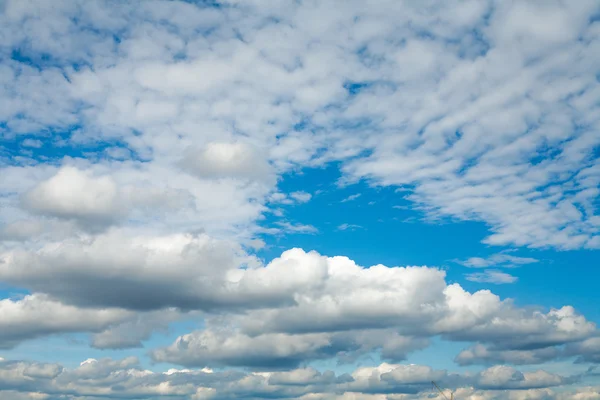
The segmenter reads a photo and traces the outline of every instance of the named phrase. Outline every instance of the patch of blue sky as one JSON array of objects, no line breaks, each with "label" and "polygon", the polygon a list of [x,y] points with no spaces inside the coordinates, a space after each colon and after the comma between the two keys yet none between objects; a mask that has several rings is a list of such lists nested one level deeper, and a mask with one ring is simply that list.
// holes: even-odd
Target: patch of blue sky
[{"label": "patch of blue sky", "polygon": [[10,136],[0,140],[1,156],[0,163],[12,165],[17,165],[29,162],[59,163],[66,158],[83,158],[96,161],[106,158],[124,158],[142,161],[124,142],[116,140],[106,140],[98,141],[92,140],[83,143],[70,141],[70,136],[79,129],[77,125],[66,130],[42,132],[38,132],[34,134],[21,134],[17,136]]},{"label": "patch of blue sky", "polygon": [[[146,361],[146,365],[150,366],[149,359],[147,362],[146,350],[142,348],[137,348],[113,350],[106,350],[96,349],[89,346],[89,335],[85,334],[64,334],[60,335],[53,335],[23,342],[13,349],[1,351],[2,357],[14,360],[35,360],[39,362],[54,363],[58,362],[65,367],[70,368],[75,368],[82,362],[90,358],[98,359],[110,357],[117,360],[132,356],[139,357],[142,362]],[[57,354],[60,354],[60,359],[57,359]]]},{"label": "patch of blue sky", "polygon": [[7,299],[19,299],[32,293],[29,290],[9,285],[5,283],[0,282],[0,300]]},{"label": "patch of blue sky", "polygon": [[[17,62],[39,70],[47,69],[52,67],[61,68],[67,68],[69,67],[76,71],[80,70],[84,67],[90,67],[93,65],[81,55],[77,55],[77,53],[70,54],[71,59],[62,59],[56,54],[45,53],[30,49],[30,45],[25,43],[20,48],[12,50],[10,55],[10,59]],[[101,32],[94,32],[95,35],[99,35]],[[106,34],[107,38],[112,35]],[[1,63],[6,60],[0,60]],[[114,35],[113,40],[115,39]]]},{"label": "patch of blue sky", "polygon": [[52,335],[22,342],[13,349],[2,350],[0,355],[5,358],[16,360],[33,360],[51,363],[57,362],[56,354],[61,353],[60,364],[68,368],[75,368],[83,361],[89,358],[99,359],[104,358],[121,359],[132,356],[138,358],[142,367],[158,372],[163,372],[173,368],[181,369],[183,367],[168,363],[157,363],[152,360],[148,350],[171,345],[178,336],[204,328],[203,319],[196,318],[188,318],[169,324],[168,332],[154,331],[149,339],[142,341],[142,347],[137,347],[121,349],[98,349],[90,346],[90,334],[84,333],[72,333]]}]

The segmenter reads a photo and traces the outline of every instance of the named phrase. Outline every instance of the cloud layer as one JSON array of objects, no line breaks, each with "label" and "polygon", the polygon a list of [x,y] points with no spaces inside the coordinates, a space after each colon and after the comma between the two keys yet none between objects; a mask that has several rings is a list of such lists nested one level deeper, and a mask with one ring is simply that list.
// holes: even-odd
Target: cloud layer
[{"label": "cloud layer", "polygon": [[[462,257],[457,263],[472,270],[458,283],[437,266],[359,265],[347,256],[293,248],[275,250],[284,234],[325,234],[317,222],[293,220],[287,210],[310,206],[324,189],[285,186],[285,179],[311,169],[332,171],[336,189],[348,189],[334,201],[337,207],[359,207],[367,197],[357,187],[388,188],[406,201],[401,205],[427,223],[471,221],[485,227],[484,246],[594,251],[600,249],[600,161],[600,6],[597,1],[377,1],[174,1],[0,0],[0,343],[6,352],[26,341],[70,333],[85,333],[96,350],[146,347],[154,333],[186,318],[198,322],[197,330],[174,333],[167,344],[148,346],[147,356],[159,365],[167,363],[200,370],[148,371],[136,358],[89,360],[76,367],[0,359],[0,397],[20,399],[158,398],[191,399],[257,398],[406,400],[428,398],[431,379],[457,390],[457,399],[600,399],[592,368],[586,374],[556,373],[538,363],[575,370],[600,362],[600,334],[594,322],[569,305],[525,305],[489,290],[469,290],[471,284],[521,283],[508,269],[540,262],[499,248],[486,257]],[[454,357],[459,372],[402,362],[436,342],[460,346]],[[332,224],[345,234],[372,232],[364,221]],[[325,363],[364,365],[347,374],[315,367]],[[262,247],[278,257],[259,258]]]}]

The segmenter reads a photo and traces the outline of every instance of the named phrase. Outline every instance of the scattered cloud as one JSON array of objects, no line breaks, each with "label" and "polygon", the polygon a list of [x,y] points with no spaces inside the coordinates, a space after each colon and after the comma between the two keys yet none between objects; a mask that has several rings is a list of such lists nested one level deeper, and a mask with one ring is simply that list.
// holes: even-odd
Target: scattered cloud
[{"label": "scattered cloud", "polygon": [[[509,399],[532,398],[530,390],[543,390],[546,399],[559,400],[566,399],[560,391],[553,392],[551,388],[572,382],[572,378],[566,377],[541,370],[533,372],[523,372],[507,366],[492,367],[476,375],[454,374],[422,365],[384,364],[373,367],[358,368],[349,374],[336,374],[332,371],[321,372],[312,368],[303,368],[282,372],[217,372],[210,369],[171,369],[165,372],[153,372],[142,368],[136,358],[131,357],[115,361],[109,358],[84,360],[78,367],[69,369],[57,364],[0,360],[1,393],[19,399],[51,398],[55,396],[68,399],[87,397],[120,399],[133,398],[155,398],[167,396],[174,399],[188,399],[265,398],[274,397],[286,399],[384,399],[388,393],[395,393],[404,399],[423,400],[431,397],[431,381],[435,380],[444,386],[462,386],[455,395],[469,395],[468,399]],[[593,393],[592,388],[579,390],[583,393]],[[511,397],[504,397],[508,392]]]},{"label": "scattered cloud", "polygon": [[337,230],[343,231],[348,230],[352,230],[361,229],[362,227],[362,226],[354,224],[342,223],[344,224],[340,224],[337,228]]},{"label": "scattered cloud", "polygon": [[270,195],[268,199],[271,204],[283,204],[287,205],[300,204],[308,202],[313,196],[309,193],[301,191],[297,191],[295,192],[289,193],[289,195],[280,192],[276,192]]},{"label": "scattered cloud", "polygon": [[465,275],[467,280],[475,282],[486,283],[501,284],[512,283],[517,282],[518,278],[510,274],[503,272],[499,270],[492,269],[488,269],[483,272],[471,273]]},{"label": "scattered cloud", "polygon": [[276,223],[284,232],[295,233],[310,234],[314,234],[318,233],[318,229],[312,225],[297,223],[296,224],[286,221],[280,221]]},{"label": "scattered cloud", "polygon": [[299,203],[304,203],[308,202],[312,198],[312,194],[302,191],[298,191],[290,193],[290,197],[297,201]]},{"label": "scattered cloud", "polygon": [[131,313],[125,310],[116,308],[92,309],[83,309],[56,301],[44,295],[36,294],[27,296],[19,300],[4,299],[0,301],[0,348],[5,349],[11,348],[25,340],[30,340],[34,338],[54,334],[85,331],[90,332],[99,332],[114,324],[121,322],[131,317]]},{"label": "scattered cloud", "polygon": [[22,141],[21,144],[23,147],[36,148],[40,148],[43,146],[43,142],[41,140],[35,139],[26,139]]},{"label": "scattered cloud", "polygon": [[240,142],[211,142],[200,148],[191,148],[186,151],[181,163],[182,167],[201,178],[216,179],[228,178],[255,181],[259,181],[273,178],[272,172],[265,155],[256,148],[248,144]]},{"label": "scattered cloud", "polygon": [[350,195],[342,200],[341,201],[342,203],[351,201],[355,200],[361,196],[361,194],[359,193],[355,193],[357,194]]},{"label": "scattered cloud", "polygon": [[485,258],[478,257],[474,257],[464,260],[457,260],[456,262],[461,265],[472,268],[503,267],[507,267],[523,265],[540,262],[537,259],[529,257],[519,257],[504,253],[497,253]]},{"label": "scattered cloud", "polygon": [[[579,363],[599,363],[596,325],[569,305],[559,308],[523,307],[488,290],[468,292],[457,282],[449,284],[442,269],[420,266],[360,266],[350,259],[293,249],[272,260],[261,261],[253,252],[270,246],[271,235],[318,232],[317,228],[286,213],[287,220],[273,221],[266,216],[283,217],[282,205],[306,204],[318,192],[310,179],[291,187],[281,181],[309,169],[355,193],[340,201],[349,203],[373,188],[387,187],[430,222],[472,221],[487,229],[483,245],[540,248],[552,250],[600,249],[599,195],[600,55],[599,2],[592,0],[569,2],[436,1],[415,3],[383,0],[372,7],[359,0],[289,3],[251,1],[184,2],[37,1],[6,0],[0,4],[0,275],[1,284],[28,293],[19,299],[0,298],[0,347],[8,350],[27,340],[68,333],[89,333],[91,347],[112,350],[144,346],[152,334],[189,315],[203,324],[195,332],[174,332],[172,344],[148,350],[155,360],[195,367],[216,366],[224,370],[147,371],[134,359],[89,360],[70,370],[60,365],[0,359],[0,397],[17,399],[152,398],[194,399],[263,398],[405,400],[427,398],[431,379],[457,389],[457,398],[502,400],[596,398],[600,389],[548,371],[518,370],[511,366],[573,360]],[[427,347],[433,338],[467,344],[455,361],[460,365],[486,365],[487,369],[459,374],[429,366],[399,364],[417,350]],[[516,283],[517,278],[499,269],[540,262],[504,252],[456,261],[465,267],[487,269],[465,275],[467,280],[485,283]],[[375,356],[389,362],[344,374],[307,367],[313,361],[355,362]],[[359,228],[346,222],[338,230]]]}]

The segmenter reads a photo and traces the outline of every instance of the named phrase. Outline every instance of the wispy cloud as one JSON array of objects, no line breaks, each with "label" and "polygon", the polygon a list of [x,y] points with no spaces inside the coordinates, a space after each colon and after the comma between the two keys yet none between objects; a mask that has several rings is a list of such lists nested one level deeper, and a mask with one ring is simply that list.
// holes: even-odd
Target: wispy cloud
[{"label": "wispy cloud", "polygon": [[342,203],[346,202],[353,201],[360,197],[362,195],[359,193],[354,194],[350,195],[342,200],[341,201]]},{"label": "wispy cloud", "polygon": [[312,198],[312,194],[302,191],[298,191],[290,193],[290,197],[297,201],[299,203],[304,203],[308,202]]},{"label": "wispy cloud", "polygon": [[482,272],[472,273],[465,275],[466,279],[470,281],[483,283],[504,284],[512,283],[517,282],[518,278],[514,276],[499,270],[489,269]]},{"label": "wispy cloud", "polygon": [[343,231],[348,230],[353,230],[360,229],[363,227],[360,225],[344,223],[342,224],[340,224],[337,228],[337,230]]},{"label": "wispy cloud", "polygon": [[537,259],[529,257],[519,257],[504,253],[497,253],[485,258],[479,257],[474,257],[464,260],[457,260],[454,262],[467,267],[476,268],[499,267],[507,267],[530,264],[540,262]]},{"label": "wispy cloud", "polygon": [[43,146],[43,142],[41,140],[35,139],[26,139],[21,142],[21,145],[24,147],[36,148],[40,148]]},{"label": "wispy cloud", "polygon": [[291,223],[287,221],[280,221],[276,223],[279,227],[281,227],[283,231],[293,233],[314,234],[318,232],[318,229],[312,225],[295,223]]}]

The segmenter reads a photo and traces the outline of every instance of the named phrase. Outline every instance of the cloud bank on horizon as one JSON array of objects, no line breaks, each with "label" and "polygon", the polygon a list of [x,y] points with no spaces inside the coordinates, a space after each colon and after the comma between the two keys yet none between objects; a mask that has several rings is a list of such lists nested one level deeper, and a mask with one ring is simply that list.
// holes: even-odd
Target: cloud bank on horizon
[{"label": "cloud bank on horizon", "polygon": [[[202,1],[0,0],[0,356],[0,397],[11,399],[291,399],[404,400],[432,398],[431,381],[456,390],[456,399],[600,399],[600,335],[598,315],[581,312],[578,287],[558,287],[569,304],[521,302],[532,280],[518,270],[540,269],[567,253],[584,264],[600,260],[600,4],[596,0],[511,2],[486,0],[426,1]],[[364,254],[337,254],[333,243],[339,238],[395,237],[394,248],[415,248],[417,263],[387,266],[381,246],[365,247]],[[475,240],[466,233],[462,239],[470,252],[443,253],[432,266],[437,241],[456,240],[433,232],[426,250],[408,231],[442,232],[442,226],[478,225],[485,233]],[[393,229],[373,216],[373,208],[397,223]],[[438,348],[451,363],[424,358]],[[37,353],[40,348],[52,349],[52,360]],[[343,220],[334,221],[334,210],[345,210]]]}]

